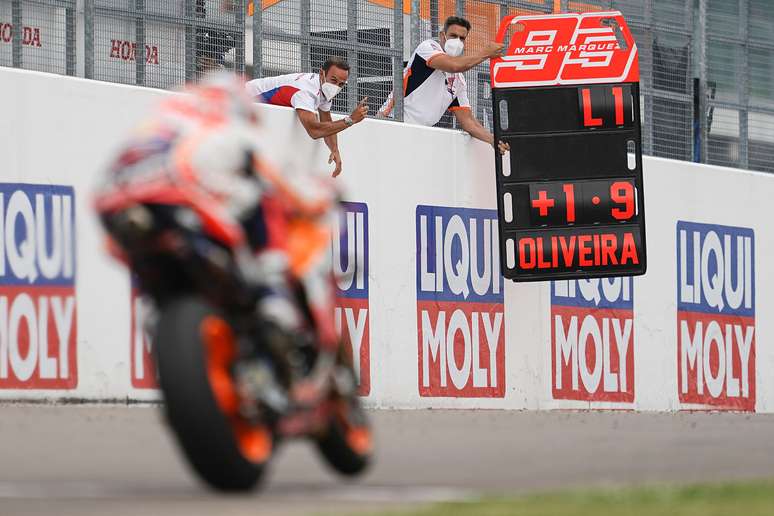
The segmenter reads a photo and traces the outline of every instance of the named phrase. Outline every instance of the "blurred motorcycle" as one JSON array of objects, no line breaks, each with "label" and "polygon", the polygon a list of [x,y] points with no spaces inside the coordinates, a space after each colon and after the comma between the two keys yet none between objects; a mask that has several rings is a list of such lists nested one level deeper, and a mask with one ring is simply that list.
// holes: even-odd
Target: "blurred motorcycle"
[{"label": "blurred motorcycle", "polygon": [[[283,217],[295,201],[300,207],[304,189],[293,191],[285,176],[260,164],[253,127],[257,124],[251,100],[239,98],[244,88],[229,77],[219,77],[194,89],[190,95],[170,98],[136,134],[110,168],[108,179],[97,195],[96,209],[109,236],[109,251],[128,265],[143,296],[151,302],[150,330],[166,417],[188,461],[207,483],[224,491],[248,490],[258,482],[280,443],[289,438],[310,437],[330,466],[343,475],[355,475],[367,469],[373,450],[371,426],[358,398],[351,354],[333,331],[332,305],[320,304],[320,291],[332,303],[332,275],[320,259],[317,276],[291,269],[306,267],[314,253],[324,257],[331,238],[322,216],[303,216],[298,206],[293,217]],[[283,239],[282,257],[291,264],[281,271],[260,265],[261,244],[253,241],[260,235],[271,240]],[[262,306],[277,307],[278,299],[289,305],[297,323],[282,325]],[[269,276],[281,276],[282,297],[277,295],[276,280]],[[269,233],[269,225],[280,229]]]},{"label": "blurred motorcycle", "polygon": [[[360,404],[350,356],[342,347],[337,354],[327,353],[314,344],[312,330],[298,336],[305,343],[290,349],[284,341],[286,337],[274,326],[256,316],[257,294],[242,274],[233,251],[215,235],[190,229],[191,210],[180,206],[141,204],[103,217],[104,224],[120,247],[120,252],[137,279],[141,291],[152,300],[151,335],[167,419],[192,467],[213,487],[224,490],[246,490],[256,485],[280,442],[288,438],[309,437],[333,469],[345,475],[356,475],[366,468],[373,452],[370,423]],[[304,308],[305,296],[299,285],[294,294],[300,307]]]}]

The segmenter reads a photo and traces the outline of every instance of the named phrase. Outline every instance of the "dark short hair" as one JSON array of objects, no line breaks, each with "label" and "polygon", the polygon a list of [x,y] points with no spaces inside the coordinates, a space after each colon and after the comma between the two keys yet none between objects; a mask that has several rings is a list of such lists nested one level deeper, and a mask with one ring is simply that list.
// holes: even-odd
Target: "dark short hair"
[{"label": "dark short hair", "polygon": [[342,57],[332,56],[328,57],[322,66],[322,69],[327,73],[331,67],[336,67],[346,71],[350,71],[350,65]]},{"label": "dark short hair", "polygon": [[466,19],[461,17],[455,16],[450,16],[445,20],[443,31],[446,32],[451,25],[457,25],[463,27],[470,32],[471,26],[470,22]]}]

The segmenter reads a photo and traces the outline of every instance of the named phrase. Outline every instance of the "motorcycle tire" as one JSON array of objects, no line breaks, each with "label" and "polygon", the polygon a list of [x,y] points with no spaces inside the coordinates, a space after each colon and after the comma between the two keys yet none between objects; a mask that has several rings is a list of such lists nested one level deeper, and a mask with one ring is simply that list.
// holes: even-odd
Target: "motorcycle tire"
[{"label": "motorcycle tire", "polygon": [[327,428],[316,440],[316,444],[319,451],[331,468],[338,473],[345,476],[354,476],[363,473],[368,467],[372,459],[373,449],[373,438],[370,423],[361,405],[358,397],[354,394],[350,397],[335,397],[332,401],[334,409]]},{"label": "motorcycle tire", "polygon": [[252,489],[259,482],[271,456],[273,446],[271,432],[266,427],[248,423],[239,414],[239,400],[231,371],[236,355],[236,341],[227,320],[205,301],[196,297],[184,297],[168,303],[162,307],[155,337],[154,346],[161,390],[164,398],[166,417],[186,458],[195,471],[211,486],[222,491],[244,491]]}]

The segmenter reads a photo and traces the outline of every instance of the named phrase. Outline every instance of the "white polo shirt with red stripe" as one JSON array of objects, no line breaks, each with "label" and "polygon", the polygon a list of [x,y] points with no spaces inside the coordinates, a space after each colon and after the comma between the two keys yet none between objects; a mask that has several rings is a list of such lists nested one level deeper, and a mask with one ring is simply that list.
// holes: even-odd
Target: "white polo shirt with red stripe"
[{"label": "white polo shirt with red stripe", "polygon": [[295,73],[252,80],[246,83],[247,92],[258,102],[289,107],[314,112],[321,111],[331,111],[331,102],[326,100],[322,93],[319,74],[315,73],[305,73],[301,74]]},{"label": "white polo shirt with red stripe", "polygon": [[[462,73],[449,73],[434,69],[430,65],[433,59],[445,53],[440,44],[436,40],[429,39],[422,42],[413,53],[404,71],[404,120],[409,123],[429,126],[433,126],[440,120],[447,110],[470,109],[470,105],[465,78]],[[392,94],[381,110],[388,116],[393,106]]]}]

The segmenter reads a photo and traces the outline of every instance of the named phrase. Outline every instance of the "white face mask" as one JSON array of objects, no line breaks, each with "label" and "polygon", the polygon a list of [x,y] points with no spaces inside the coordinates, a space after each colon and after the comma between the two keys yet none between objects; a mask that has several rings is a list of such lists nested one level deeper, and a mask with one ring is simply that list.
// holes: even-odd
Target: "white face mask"
[{"label": "white face mask", "polygon": [[323,94],[327,101],[331,101],[341,90],[341,87],[331,83],[325,82],[321,85],[321,90]]},{"label": "white face mask", "polygon": [[444,47],[444,51],[450,56],[455,57],[462,55],[464,50],[464,43],[461,39],[457,38],[451,38],[446,40]]}]

